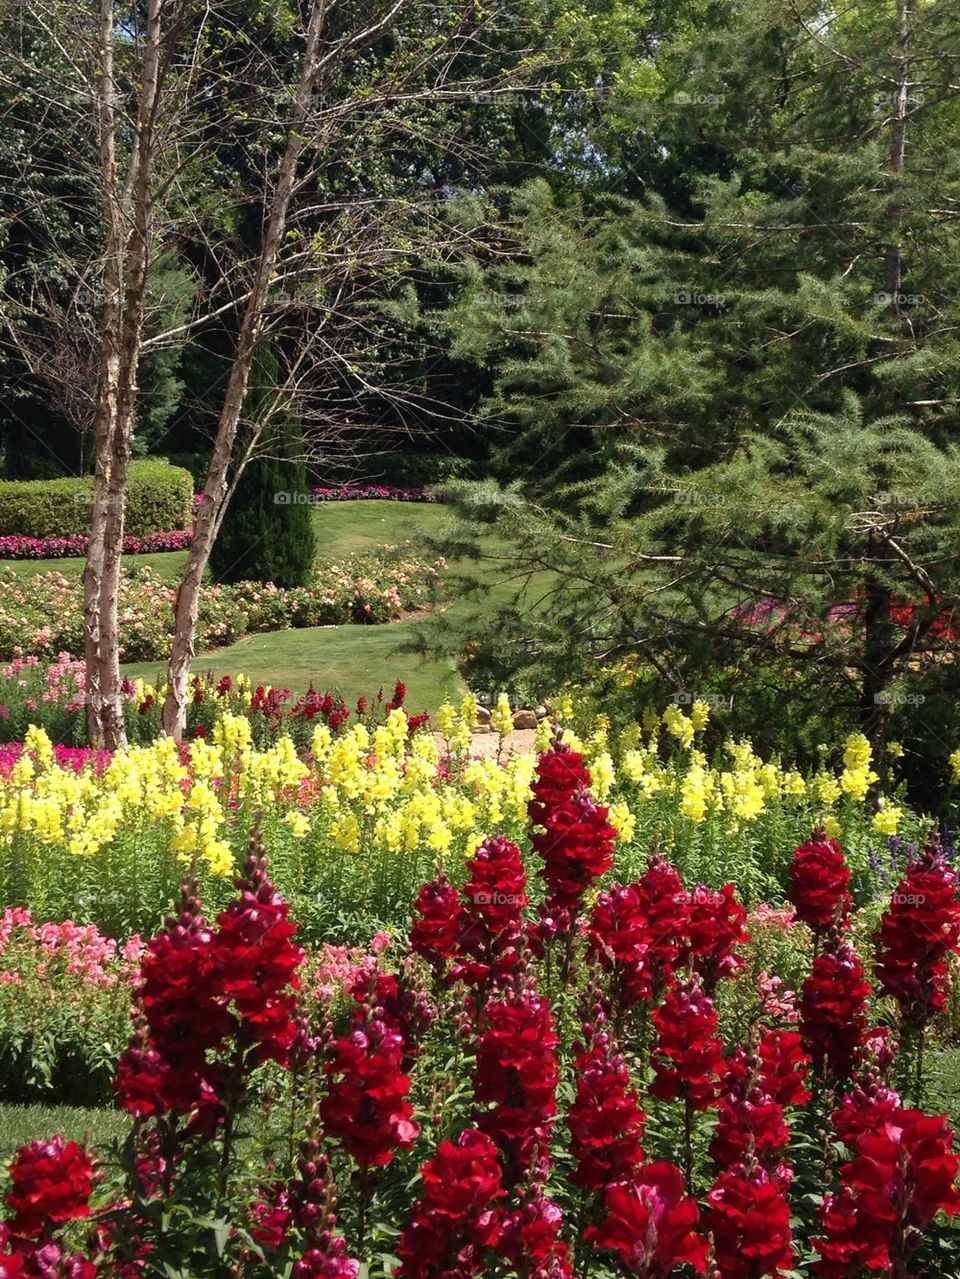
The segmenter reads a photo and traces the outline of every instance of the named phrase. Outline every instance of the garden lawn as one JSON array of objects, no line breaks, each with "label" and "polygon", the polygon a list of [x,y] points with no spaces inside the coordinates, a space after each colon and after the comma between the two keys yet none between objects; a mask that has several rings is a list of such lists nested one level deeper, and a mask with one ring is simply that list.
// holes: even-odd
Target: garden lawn
[{"label": "garden lawn", "polygon": [[[438,504],[370,500],[321,504],[314,507],[312,512],[318,555],[324,558],[336,558],[356,551],[384,545],[394,545],[409,539],[416,540],[423,532],[434,533],[442,526],[445,515],[443,507]],[[0,560],[0,569],[12,568],[25,580],[30,580],[38,573],[56,570],[68,577],[80,577],[85,561],[81,556],[57,559],[25,560]],[[125,564],[145,566],[168,579],[179,577],[186,561],[187,551],[175,551],[123,556]]]},{"label": "garden lawn", "polygon": [[[481,601],[453,600],[444,611],[423,618],[370,627],[349,625],[281,631],[247,636],[234,645],[197,656],[194,670],[247,675],[254,683],[288,688],[297,695],[310,688],[340,690],[348,700],[374,695],[382,685],[387,692],[401,676],[408,685],[410,707],[414,710],[437,706],[448,696],[458,696],[465,688],[452,659],[443,654],[454,642],[445,635],[447,625],[462,626],[476,612],[484,613],[506,605],[515,591],[502,566],[493,560],[472,567],[486,587]],[[319,558],[336,559],[357,551],[411,541],[417,553],[431,554],[424,544],[425,538],[439,538],[448,515],[441,504],[365,500],[319,504],[312,511]],[[84,562],[80,557],[55,560],[0,561],[0,567],[11,567],[27,582],[40,572],[61,571],[65,576],[80,577]],[[146,565],[167,579],[178,578],[185,562],[186,551],[125,556],[127,565]],[[124,674],[155,682],[162,672],[158,662],[126,664]],[[488,541],[491,556],[503,547],[491,528]]]},{"label": "garden lawn", "polygon": [[[412,655],[410,649],[417,635],[417,621],[370,626],[348,625],[278,631],[248,636],[231,646],[197,657],[191,666],[194,673],[245,674],[256,684],[262,683],[303,694],[311,685],[319,691],[340,691],[351,705],[359,695],[374,697],[381,686],[388,697],[396,680],[402,678],[408,687],[407,705],[413,713],[438,706],[448,696],[457,694],[462,686],[451,659],[422,659]],[[125,665],[123,671],[130,678],[141,677],[154,684],[165,677],[165,671],[157,662]]]},{"label": "garden lawn", "polygon": [[126,1115],[115,1109],[84,1109],[62,1106],[49,1107],[41,1105],[22,1106],[0,1105],[0,1160],[5,1166],[18,1147],[38,1138],[47,1139],[59,1133],[72,1140],[87,1142],[102,1149],[115,1140],[124,1138],[128,1130],[129,1121]]},{"label": "garden lawn", "polygon": [[[28,582],[39,574],[56,571],[71,579],[82,577],[85,560],[81,557],[68,557],[31,560],[14,560],[0,559],[0,569],[13,569],[23,581]],[[172,551],[123,556],[124,565],[147,567],[164,578],[173,579],[180,576],[186,561],[187,551]]]}]

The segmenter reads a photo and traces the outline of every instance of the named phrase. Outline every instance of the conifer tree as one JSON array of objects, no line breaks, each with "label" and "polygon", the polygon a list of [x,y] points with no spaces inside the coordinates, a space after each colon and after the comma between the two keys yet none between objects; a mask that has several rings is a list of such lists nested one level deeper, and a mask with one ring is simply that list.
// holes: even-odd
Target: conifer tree
[{"label": "conifer tree", "polygon": [[960,601],[960,460],[955,439],[960,386],[960,267],[955,234],[960,198],[960,96],[950,68],[959,37],[946,8],[892,1],[839,14],[821,4],[718,6],[707,38],[690,26],[697,4],[676,5],[675,35],[660,42],[640,96],[619,116],[615,97],[596,145],[617,139],[608,174],[629,198],[592,188],[571,201],[535,190],[515,207],[514,240],[523,249],[467,281],[456,340],[498,371],[486,410],[510,441],[497,451],[500,484],[465,499],[467,514],[496,512],[518,550],[513,571],[535,575],[537,611],[515,602],[490,634],[500,664],[507,654],[546,686],[569,677],[599,688],[626,664],[665,691],[711,690],[778,714],[782,698],[810,721],[825,710],[863,728],[879,753],[902,706],[922,708],[910,728],[919,734],[953,687],[953,620]]}]

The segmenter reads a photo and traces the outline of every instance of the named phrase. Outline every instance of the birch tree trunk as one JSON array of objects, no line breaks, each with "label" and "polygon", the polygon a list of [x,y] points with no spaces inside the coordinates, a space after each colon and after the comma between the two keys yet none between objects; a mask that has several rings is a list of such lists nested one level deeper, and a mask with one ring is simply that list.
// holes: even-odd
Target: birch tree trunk
[{"label": "birch tree trunk", "polygon": [[89,544],[83,576],[83,618],[87,732],[90,745],[103,747],[101,663],[101,592],[103,576],[111,460],[110,442],[116,417],[120,359],[121,268],[122,232],[117,187],[116,134],[116,89],[113,58],[114,20],[112,0],[100,0],[98,16],[98,159],[100,198],[104,222],[103,305],[101,323],[101,348],[93,432],[95,444],[95,475]]},{"label": "birch tree trunk", "polygon": [[94,424],[95,472],[90,538],[83,580],[83,606],[87,733],[91,745],[113,750],[126,744],[120,687],[118,598],[128,476],[135,421],[137,386],[153,210],[151,189],[155,151],[155,123],[160,90],[162,19],[166,0],[149,0],[134,135],[123,183],[119,181],[117,158],[117,92],[114,69],[115,13],[113,0],[98,0],[98,95],[99,175],[104,226],[104,297],[101,327],[101,353]]},{"label": "birch tree trunk", "polygon": [[195,652],[195,640],[202,580],[229,496],[227,477],[246,396],[253,359],[263,330],[265,305],[274,276],[296,179],[298,163],[305,145],[304,128],[309,114],[312,90],[319,63],[320,41],[326,6],[316,1],[312,6],[300,79],[252,286],[242,318],[227,390],[219,421],[201,502],[196,515],[193,539],[175,603],[174,631],[168,668],[167,691],[161,715],[162,732],[179,740],[185,727],[190,668]]},{"label": "birch tree trunk", "polygon": [[131,229],[124,250],[123,310],[121,323],[116,411],[109,445],[110,459],[100,596],[99,690],[103,746],[111,750],[127,745],[120,685],[118,599],[127,488],[135,422],[138,371],[148,270],[153,207],[151,188],[155,147],[155,122],[160,89],[160,59],[164,0],[148,0],[142,73],[135,134],[123,205]]}]

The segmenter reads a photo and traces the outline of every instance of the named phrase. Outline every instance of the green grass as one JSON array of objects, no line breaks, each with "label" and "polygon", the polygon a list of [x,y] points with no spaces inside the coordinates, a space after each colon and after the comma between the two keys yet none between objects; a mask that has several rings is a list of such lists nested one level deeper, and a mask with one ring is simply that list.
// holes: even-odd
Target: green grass
[{"label": "green grass", "polygon": [[[491,534],[486,544],[492,558],[474,567],[485,586],[480,601],[455,598],[438,612],[407,621],[371,627],[349,625],[281,631],[245,637],[235,644],[197,657],[192,665],[195,672],[246,674],[252,681],[290,689],[296,695],[312,686],[323,691],[337,689],[352,703],[359,696],[375,696],[381,685],[388,693],[397,678],[402,678],[408,687],[408,708],[414,712],[437,707],[447,697],[459,697],[466,688],[451,656],[445,656],[447,628],[467,627],[474,612],[489,614],[508,604],[516,588],[496,556],[503,544]],[[440,506],[368,501],[330,505],[314,512],[318,530],[318,553],[336,556],[365,545],[392,544],[410,538],[416,543],[425,535],[441,538],[446,514]],[[124,674],[156,683],[165,673],[158,662],[125,665]]]},{"label": "green grass", "polygon": [[[412,622],[367,627],[350,625],[282,631],[245,637],[234,645],[197,657],[193,664],[194,672],[245,674],[255,683],[266,683],[302,694],[311,684],[320,691],[339,689],[351,703],[360,695],[375,696],[381,685],[388,695],[396,679],[402,678],[408,686],[408,707],[414,712],[435,707],[448,695],[456,695],[462,687],[451,660],[422,660],[403,650],[413,639],[418,623]],[[165,673],[158,663],[125,665],[124,672],[131,678],[141,677],[154,682]]]},{"label": "green grass", "polygon": [[0,1105],[0,1163],[6,1164],[18,1147],[36,1139],[45,1139],[60,1133],[68,1139],[103,1147],[125,1136],[129,1126],[128,1117],[120,1111],[109,1109],[81,1109],[70,1107],[33,1105],[29,1106]]},{"label": "green grass", "polygon": [[[475,601],[453,599],[440,614],[373,628],[351,625],[276,632],[245,637],[235,644],[197,657],[195,671],[248,675],[254,682],[289,688],[297,695],[312,685],[319,689],[339,689],[351,702],[361,695],[372,696],[401,677],[407,683],[410,709],[435,708],[447,696],[458,696],[465,688],[450,656],[423,657],[412,651],[418,646],[435,652],[445,647],[446,626],[464,626],[478,607]],[[416,550],[426,555],[425,538],[440,539],[448,514],[441,505],[372,500],[319,505],[312,510],[318,557],[334,559],[374,547],[412,541]],[[474,567],[485,586],[479,611],[489,614],[507,604],[514,590],[502,567],[493,559]],[[11,567],[27,582],[38,573],[53,569],[78,578],[83,569],[82,558],[40,561],[0,561],[0,567]],[[187,552],[125,556],[126,565],[146,565],[171,581],[180,576]],[[163,673],[160,663],[126,664],[124,674],[154,681]],[[503,548],[492,532],[486,543],[492,558]]]},{"label": "green grass", "polygon": [[327,503],[313,508],[312,513],[318,557],[333,558],[355,551],[386,545],[393,545],[408,540],[419,541],[425,534],[435,534],[442,526],[447,516],[442,506],[437,504],[366,500],[363,501]]},{"label": "green grass", "polygon": [[[70,557],[57,559],[31,560],[0,560],[0,569],[13,569],[22,581],[30,581],[39,574],[54,571],[61,572],[66,578],[81,578],[85,562],[83,558]],[[136,565],[150,568],[161,576],[172,580],[180,576],[186,561],[186,551],[175,551],[123,556],[123,563],[128,566]]]},{"label": "green grass", "polygon": [[[312,509],[318,556],[325,558],[336,558],[357,551],[421,538],[424,533],[436,533],[446,516],[441,505],[372,500],[321,504]],[[56,570],[68,577],[81,577],[85,560],[79,556],[59,559],[35,560],[0,560],[0,569],[12,568],[22,580],[30,580],[39,573]],[[124,564],[130,567],[145,566],[172,580],[180,576],[186,561],[186,550],[124,556]]]}]

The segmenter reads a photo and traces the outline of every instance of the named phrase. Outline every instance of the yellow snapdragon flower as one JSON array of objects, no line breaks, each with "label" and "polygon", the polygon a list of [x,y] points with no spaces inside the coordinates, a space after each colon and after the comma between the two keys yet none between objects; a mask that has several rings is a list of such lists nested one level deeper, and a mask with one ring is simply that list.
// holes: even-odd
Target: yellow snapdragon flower
[{"label": "yellow snapdragon flower", "polygon": [[513,728],[512,714],[508,698],[505,693],[501,693],[490,713],[490,723],[500,736],[505,736],[511,732]]}]

